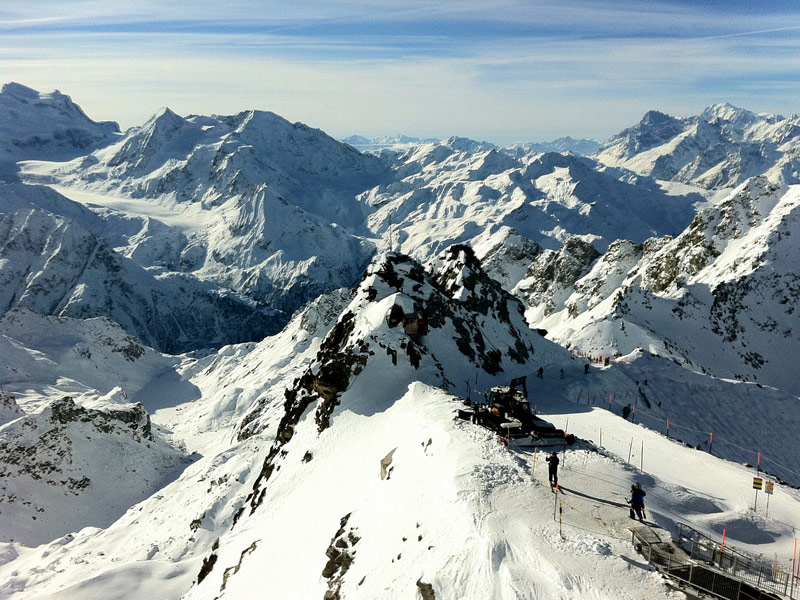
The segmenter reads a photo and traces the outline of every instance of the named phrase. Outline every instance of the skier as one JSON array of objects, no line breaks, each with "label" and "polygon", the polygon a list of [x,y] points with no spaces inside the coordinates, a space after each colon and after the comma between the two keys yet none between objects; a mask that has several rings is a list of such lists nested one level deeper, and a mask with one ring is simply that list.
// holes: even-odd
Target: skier
[{"label": "skier", "polygon": [[543,367],[540,366],[537,372],[537,377],[539,378],[543,378]]},{"label": "skier", "polygon": [[589,365],[587,362],[584,366],[584,374],[588,374],[589,372]]},{"label": "skier", "polygon": [[636,484],[631,486],[631,498],[627,501],[630,505],[630,518],[634,520],[637,516],[641,522],[646,516],[644,506],[644,499],[646,492],[641,488],[641,483],[637,482]]},{"label": "skier", "polygon": [[548,471],[549,481],[551,486],[556,486],[558,482],[557,471],[559,462],[560,462],[556,452],[552,452],[552,454],[545,459],[549,463],[549,467]]},{"label": "skier", "polygon": [[560,371],[560,378],[563,379],[565,378],[565,374],[563,368],[561,368]]}]

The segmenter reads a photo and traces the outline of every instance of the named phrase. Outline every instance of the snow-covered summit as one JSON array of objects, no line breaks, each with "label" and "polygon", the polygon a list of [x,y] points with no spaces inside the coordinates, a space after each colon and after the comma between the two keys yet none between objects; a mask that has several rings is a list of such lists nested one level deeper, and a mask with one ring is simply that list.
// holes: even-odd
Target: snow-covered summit
[{"label": "snow-covered summit", "polygon": [[90,119],[70,97],[56,90],[50,93],[42,93],[18,83],[5,83],[0,91],[0,163],[5,163],[8,170],[14,162],[27,159],[64,160],[87,154],[96,148],[116,140],[119,133],[119,125],[113,122],[96,122]]},{"label": "snow-covered summit", "polygon": [[655,178],[693,184],[712,189],[734,187],[751,176],[766,174],[772,182],[798,183],[798,116],[786,118],[778,115],[758,114],[724,103],[710,105],[698,116],[678,118],[655,111],[648,112],[638,124],[621,132],[603,144],[595,155],[600,161],[611,166],[620,166]]},{"label": "snow-covered summit", "polygon": [[790,391],[797,387],[798,381],[790,359],[799,351],[796,345],[797,316],[793,307],[798,300],[795,240],[799,192],[798,186],[777,186],[760,176],[743,184],[721,202],[700,212],[689,227],[677,237],[653,238],[640,245],[619,241],[592,265],[588,273],[563,290],[551,313],[541,303],[533,303],[528,317],[548,330],[552,338],[588,352],[607,347],[624,354],[643,346],[688,366],[720,377],[746,379]]},{"label": "snow-covered summit", "polygon": [[[522,304],[486,275],[471,248],[454,245],[425,267],[406,255],[392,253],[378,255],[368,268],[355,296],[326,336],[315,359],[287,393],[287,411],[279,431],[289,431],[312,404],[316,406],[316,420],[321,429],[326,428],[339,404],[345,406],[351,384],[356,381],[359,390],[381,368],[387,359],[392,364],[391,371],[449,389],[459,385],[458,372],[473,378],[475,369],[481,371],[483,381],[498,378],[500,382],[530,371],[538,348],[547,348],[548,354],[561,352],[565,361],[572,360],[569,354],[530,330],[524,320]],[[264,429],[259,413],[250,413],[244,420],[241,438],[250,436]],[[397,321],[411,315],[425,323],[411,331]],[[395,306],[399,307],[400,317],[389,317]],[[397,382],[403,390],[407,385],[402,377]],[[364,375],[365,367],[374,374]],[[262,411],[262,406],[256,405],[253,410]]]}]

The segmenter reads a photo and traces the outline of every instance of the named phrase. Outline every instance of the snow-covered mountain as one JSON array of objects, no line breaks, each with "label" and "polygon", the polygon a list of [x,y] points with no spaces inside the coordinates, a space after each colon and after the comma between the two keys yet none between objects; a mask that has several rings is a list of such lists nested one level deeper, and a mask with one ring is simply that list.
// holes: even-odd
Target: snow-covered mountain
[{"label": "snow-covered mountain", "polygon": [[[634,480],[645,485],[649,530],[667,539],[680,521],[742,550],[771,557],[769,573],[787,572],[800,509],[797,433],[800,423],[793,357],[797,355],[797,186],[774,176],[784,157],[734,190],[714,192],[639,169],[626,159],[611,166],[592,158],[522,149],[513,152],[457,136],[366,156],[318,131],[257,110],[226,117],[178,116],[165,108],[144,125],[61,162],[29,160],[20,164],[22,182],[0,183],[0,485],[0,598],[250,598],[257,589],[270,596],[300,598],[683,598],[631,548],[626,494]],[[465,398],[481,401],[487,388],[525,375],[532,409],[579,439],[563,451],[557,496],[544,484],[544,460],[530,448],[499,444],[495,432],[457,417]],[[634,140],[630,161],[679,137],[686,122],[650,113]],[[732,139],[782,122],[718,107],[703,120]],[[776,482],[768,516],[753,507],[752,475]],[[38,103],[21,104],[20,122],[34,122]],[[708,148],[696,137],[696,161],[702,155]]]},{"label": "snow-covered mountain", "polygon": [[775,115],[761,115],[723,103],[709,106],[700,115],[686,118],[676,118],[657,111],[649,111],[638,124],[622,131],[603,144],[596,154],[597,159],[608,165],[624,167],[633,171],[660,179],[689,183],[711,189],[735,187],[750,177],[763,174],[774,183],[800,183],[800,117],[793,115],[787,118]]},{"label": "snow-covered mountain", "polygon": [[0,179],[13,175],[13,166],[17,161],[30,159],[53,160],[66,160],[87,154],[98,147],[119,139],[119,126],[113,122],[96,122],[91,120],[70,97],[59,92],[42,93],[17,83],[5,83],[0,91],[0,131]]},{"label": "snow-covered mountain", "polygon": [[530,242],[554,249],[572,236],[579,236],[603,251],[618,236],[643,241],[653,235],[679,233],[691,220],[694,213],[693,204],[702,198],[697,195],[670,195],[645,177],[629,183],[624,174],[608,169],[588,158],[550,153],[519,160],[494,149],[449,139],[446,143],[420,146],[397,158],[397,180],[390,184],[376,187],[362,195],[364,202],[377,209],[369,218],[369,228],[383,237],[384,243],[425,260],[453,243],[478,244],[482,236],[493,235],[501,228],[511,228]]},{"label": "snow-covered mountain", "polygon": [[428,143],[437,143],[439,140],[435,138],[422,138],[397,134],[399,135],[389,136],[367,137],[359,135],[352,135],[340,140],[343,142],[363,152],[375,152],[388,149],[393,150],[404,150],[414,145]]},{"label": "snow-covered mountain", "polygon": [[[565,153],[571,153],[588,156],[595,153],[600,148],[600,143],[594,140],[586,139],[576,139],[570,136],[566,136],[547,142],[531,142],[517,143],[506,147],[494,146],[516,157],[520,157],[530,154],[550,152]],[[370,138],[358,135],[353,135],[340,140],[363,152],[378,152],[382,150],[405,151],[416,145],[437,143],[441,140],[433,138],[421,138],[402,135],[373,137]]]},{"label": "snow-covered mountain", "polygon": [[149,416],[140,404],[119,405],[96,410],[79,405],[68,396],[50,402],[40,413],[22,416],[0,427],[0,528],[3,542],[16,542],[29,546],[35,546],[72,533],[87,526],[106,527],[118,519],[134,504],[150,496],[165,485],[185,457],[175,448],[153,433]]},{"label": "snow-covered mountain", "polygon": [[[144,199],[172,213],[186,239],[179,250],[179,270],[227,287],[289,313],[317,295],[355,282],[375,249],[365,237],[364,220],[368,211],[354,196],[387,177],[388,165],[377,157],[360,154],[352,148],[302,124],[292,124],[271,112],[251,111],[228,117],[181,117],[165,108],[141,127],[130,130],[122,140],[82,160],[48,170],[40,165],[35,179]],[[127,253],[136,254],[143,236],[131,236]]]},{"label": "snow-covered mountain", "polygon": [[559,153],[571,153],[588,156],[597,152],[600,147],[600,143],[594,140],[581,138],[582,139],[576,139],[570,136],[566,136],[547,142],[528,142],[516,144],[505,149],[506,151],[519,156],[526,154],[554,152]]},{"label": "snow-covered mountain", "polygon": [[[549,331],[552,339],[581,351],[596,354],[628,354],[638,346],[669,357],[689,367],[721,377],[743,379],[790,390],[797,389],[800,380],[792,364],[798,352],[796,303],[800,300],[798,293],[797,247],[800,186],[777,186],[758,176],[741,185],[723,201],[700,212],[691,225],[677,237],[653,238],[640,245],[624,241],[614,243],[602,257],[583,254],[563,279],[540,270],[518,284],[516,291],[530,301],[529,319]],[[532,296],[533,291],[544,292],[545,296]]]},{"label": "snow-covered mountain", "polygon": [[[454,137],[438,143],[414,144],[405,152],[380,156],[364,155],[303,124],[291,124],[271,112],[251,111],[228,117],[181,117],[165,108],[141,127],[130,130],[123,139],[72,163],[28,163],[23,169],[26,181],[57,184],[62,193],[86,204],[112,206],[107,199],[121,196],[135,203],[147,226],[111,243],[144,266],[168,267],[239,292],[289,314],[319,294],[355,283],[375,250],[395,247],[424,260],[454,243],[470,243],[490,225],[510,226],[535,243],[555,248],[570,236],[579,234],[602,250],[619,235],[641,242],[652,235],[677,234],[690,220],[699,196],[666,194],[651,180],[609,169],[589,159],[553,154],[513,157],[489,143]],[[169,234],[169,247],[160,251],[152,242],[155,237],[164,238]]]},{"label": "snow-covered mountain", "polygon": [[[41,314],[85,318],[107,316],[150,345],[172,353],[256,339],[276,330],[282,318],[274,310],[188,277],[173,275],[157,276],[130,259],[115,252],[104,239],[86,229],[80,224],[82,209],[76,205],[71,211],[76,218],[61,217],[37,208],[25,208],[5,213],[6,208],[27,204],[28,186],[11,184],[0,187],[0,196],[4,201],[0,209],[0,313],[16,308],[27,308]],[[68,200],[61,198],[58,207],[71,208]],[[25,190],[21,200],[16,193],[19,189]],[[48,189],[42,197],[53,199]]]},{"label": "snow-covered mountain", "polygon": [[[673,416],[673,435],[700,445],[701,429],[716,429],[715,454],[738,456],[754,444],[768,422],[774,424],[773,437],[763,441],[764,463],[794,464],[793,447],[780,442],[799,425],[797,412],[786,411],[790,398],[775,391],[693,374],[664,359],[636,353],[610,368],[583,373],[583,362],[524,326],[521,304],[492,281],[469,249],[455,247],[424,266],[398,253],[378,256],[355,291],[322,298],[300,313],[275,337],[185,361],[171,381],[157,377],[136,396],[145,401],[193,384],[199,394],[156,409],[152,417],[202,455],[176,479],[105,528],[85,528],[32,549],[18,543],[2,543],[1,594],[18,599],[38,597],[83,598],[112,589],[121,595],[175,598],[246,598],[257,588],[295,597],[395,598],[426,594],[430,597],[596,597],[599,588],[609,597],[678,598],[662,579],[633,555],[623,495],[634,479],[645,483],[649,520],[667,536],[679,519],[717,537],[725,526],[729,545],[788,556],[800,498],[794,489],[778,483],[768,519],[749,513],[751,470],[674,441],[597,407],[581,406],[574,399],[614,390],[616,412],[627,394],[640,390],[637,421]],[[528,378],[531,399],[550,419],[587,440],[564,452],[561,471],[563,526],[553,519],[553,493],[545,486],[542,457],[520,448],[501,446],[487,429],[453,417],[462,402],[446,391],[466,393],[466,379],[478,390],[530,371],[543,364],[545,378]],[[399,323],[391,327],[385,314],[394,305],[426,315],[431,328],[423,337],[408,337]],[[761,409],[747,421],[740,418],[743,407],[757,402]],[[696,397],[712,398],[714,411],[698,411]],[[730,490],[738,479],[745,494]]]}]

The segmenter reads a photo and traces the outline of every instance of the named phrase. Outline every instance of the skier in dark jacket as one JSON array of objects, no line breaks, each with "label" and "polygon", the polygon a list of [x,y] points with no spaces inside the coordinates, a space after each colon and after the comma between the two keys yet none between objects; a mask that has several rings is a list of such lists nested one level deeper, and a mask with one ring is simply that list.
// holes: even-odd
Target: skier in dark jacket
[{"label": "skier in dark jacket", "polygon": [[642,489],[641,484],[637,482],[636,484],[631,486],[631,497],[629,501],[630,507],[630,518],[633,519],[637,517],[641,522],[646,516],[644,506],[644,497],[646,496],[646,492]]},{"label": "skier in dark jacket", "polygon": [[548,471],[550,485],[553,486],[557,485],[558,481],[557,472],[559,462],[560,462],[556,452],[554,452],[545,459],[549,464],[549,473]]}]

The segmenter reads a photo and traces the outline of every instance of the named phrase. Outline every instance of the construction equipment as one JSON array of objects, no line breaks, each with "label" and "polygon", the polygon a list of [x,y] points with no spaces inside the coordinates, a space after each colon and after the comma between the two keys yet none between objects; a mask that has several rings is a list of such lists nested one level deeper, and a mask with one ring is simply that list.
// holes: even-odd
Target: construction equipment
[{"label": "construction equipment", "polygon": [[472,421],[498,433],[507,440],[512,439],[522,441],[527,437],[531,438],[530,445],[537,446],[572,445],[575,441],[575,436],[564,431],[534,414],[530,406],[527,395],[526,377],[512,379],[510,386],[494,386],[489,391],[485,403],[468,403],[469,408],[459,411],[459,417]]}]

